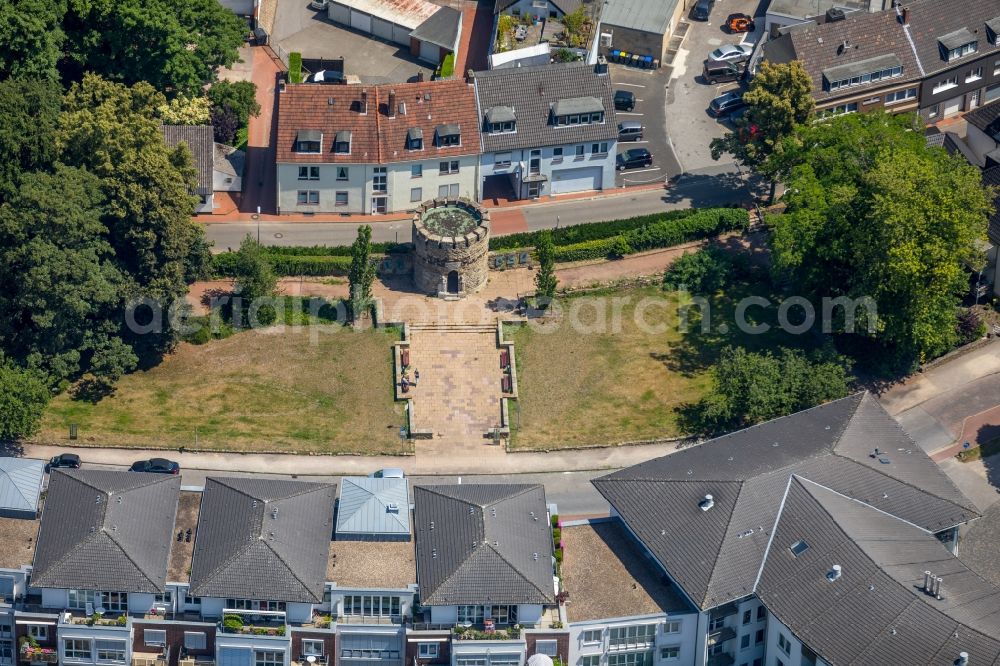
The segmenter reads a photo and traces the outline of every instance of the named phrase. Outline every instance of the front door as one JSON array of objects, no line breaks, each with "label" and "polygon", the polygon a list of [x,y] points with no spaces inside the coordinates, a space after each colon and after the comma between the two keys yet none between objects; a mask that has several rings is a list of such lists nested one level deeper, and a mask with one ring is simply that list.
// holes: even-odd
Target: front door
[{"label": "front door", "polygon": [[453,270],[448,273],[447,278],[447,290],[449,293],[456,294],[459,292],[459,280],[458,271]]},{"label": "front door", "polygon": [[387,196],[374,196],[372,199],[372,214],[385,214],[387,211]]},{"label": "front door", "polygon": [[529,182],[528,185],[528,198],[536,198],[540,196],[541,184],[538,182]]}]

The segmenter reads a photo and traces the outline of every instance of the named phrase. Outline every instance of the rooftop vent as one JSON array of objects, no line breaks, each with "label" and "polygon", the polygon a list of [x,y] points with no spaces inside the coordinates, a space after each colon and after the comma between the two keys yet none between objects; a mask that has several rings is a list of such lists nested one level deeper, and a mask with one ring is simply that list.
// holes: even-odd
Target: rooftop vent
[{"label": "rooftop vent", "polygon": [[537,561],[538,559],[538,553],[536,552],[534,553],[533,554],[533,560]]},{"label": "rooftop vent", "polygon": [[276,506],[272,509],[271,516],[272,514],[272,519],[277,519],[278,515],[278,507]]},{"label": "rooftop vent", "polygon": [[838,564],[834,564],[829,571],[826,576],[829,582],[833,582],[837,580],[841,577],[842,573],[842,567]]},{"label": "rooftop vent", "polygon": [[968,653],[963,651],[959,654],[958,658],[954,662],[954,666],[967,666],[969,662],[969,657]]},{"label": "rooftop vent", "polygon": [[333,97],[329,97],[327,100],[328,107],[329,106],[333,106],[335,102],[335,100]]},{"label": "rooftop vent", "polygon": [[389,503],[386,507],[387,512],[392,513],[399,513],[400,509],[399,505],[395,503]]},{"label": "rooftop vent", "polygon": [[846,19],[845,12],[841,9],[836,7],[832,7],[826,11],[826,22],[830,23],[835,22],[842,21]]},{"label": "rooftop vent", "polygon": [[710,494],[706,494],[702,500],[698,504],[699,508],[703,511],[707,511],[714,506],[714,497]]},{"label": "rooftop vent", "polygon": [[430,521],[430,524],[429,529],[433,531],[435,526],[434,521]]},{"label": "rooftop vent", "polygon": [[809,549],[808,543],[803,540],[799,540],[790,545],[790,550],[793,556],[797,557]]}]

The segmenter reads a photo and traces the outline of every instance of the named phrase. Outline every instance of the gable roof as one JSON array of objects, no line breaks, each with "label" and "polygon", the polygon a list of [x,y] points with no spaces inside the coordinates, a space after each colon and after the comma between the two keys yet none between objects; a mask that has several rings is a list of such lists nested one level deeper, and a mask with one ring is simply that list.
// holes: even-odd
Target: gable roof
[{"label": "gable roof", "polygon": [[968,124],[975,127],[995,140],[1000,142],[1000,107],[1000,99],[977,108],[964,114],[964,118]]},{"label": "gable roof", "polygon": [[[949,2],[940,2],[936,0],[917,0],[908,4],[909,14],[909,31],[914,43],[916,52],[924,70],[929,75],[941,71],[957,67],[992,53],[1000,52],[1000,47],[988,40],[986,22],[997,16],[998,8],[996,0],[953,0]],[[948,63],[941,45],[953,44],[952,48],[974,40],[978,41],[977,52]]]},{"label": "gable roof", "polygon": [[[1000,656],[1000,590],[970,570],[927,531],[799,476],[790,477],[767,557],[761,569],[757,593],[771,613],[830,664],[952,664],[960,652],[969,652],[971,664],[995,664]],[[943,578],[940,600],[922,591],[925,570]],[[827,577],[834,564],[841,566],[841,576],[832,582]],[[789,547],[802,540],[809,546],[796,556]]]},{"label": "gable roof", "polygon": [[543,487],[539,485],[513,484],[462,484],[460,485],[414,486],[417,577],[423,605],[483,604],[488,602],[504,604],[551,604],[555,602],[552,568],[552,541]]},{"label": "gable roof", "polygon": [[315,603],[322,600],[327,558],[333,527],[334,486],[329,484],[254,478],[207,478],[202,500],[191,570],[191,593],[196,596],[249,598]]},{"label": "gable roof", "polygon": [[212,125],[185,126],[172,125],[162,125],[161,129],[167,146],[172,149],[182,142],[186,143],[192,154],[193,165],[197,174],[197,184],[196,193],[200,195],[212,194],[213,190],[214,138]]},{"label": "gable roof", "polygon": [[394,478],[342,477],[339,487],[340,496],[337,508],[336,534],[410,535],[409,503],[406,478]]},{"label": "gable roof", "polygon": [[37,511],[39,498],[44,471],[44,462],[39,459],[3,457],[0,461],[0,513],[7,511],[32,514]]},{"label": "gable roof", "polygon": [[163,592],[181,479],[172,475],[96,470],[55,470],[51,475],[33,563],[32,586],[43,588],[66,588],[153,593]]},{"label": "gable roof", "polygon": [[[711,608],[751,593],[789,477],[797,474],[937,533],[978,516],[976,509],[868,392],[852,396],[742,430],[593,480],[594,485],[700,609]],[[707,512],[698,507],[705,495],[712,495],[714,504]],[[872,458],[875,446],[881,453]]]},{"label": "gable roof", "polygon": [[410,37],[424,42],[428,42],[453,51],[457,48],[456,42],[460,32],[462,15],[460,11],[450,7],[442,7],[410,32]]},{"label": "gable roof", "polygon": [[[516,131],[497,134],[482,133],[483,153],[511,151],[515,149],[616,139],[617,133],[610,77],[597,74],[593,67],[584,62],[573,62],[476,72],[475,87],[482,116],[478,118],[475,127],[483,128],[484,114],[490,109],[501,106],[512,108],[517,118]],[[552,107],[560,101],[583,97],[596,98],[605,111],[605,122],[600,124],[583,124],[556,127],[551,123]]]}]

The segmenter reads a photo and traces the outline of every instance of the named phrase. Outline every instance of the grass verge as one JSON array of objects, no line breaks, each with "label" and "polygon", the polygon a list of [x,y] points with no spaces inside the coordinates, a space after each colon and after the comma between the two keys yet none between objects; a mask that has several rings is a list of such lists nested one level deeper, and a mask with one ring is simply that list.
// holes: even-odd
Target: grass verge
[{"label": "grass verge", "polygon": [[970,462],[994,455],[1000,453],[1000,438],[996,438],[978,446],[961,451],[957,455],[958,460],[962,462]]}]

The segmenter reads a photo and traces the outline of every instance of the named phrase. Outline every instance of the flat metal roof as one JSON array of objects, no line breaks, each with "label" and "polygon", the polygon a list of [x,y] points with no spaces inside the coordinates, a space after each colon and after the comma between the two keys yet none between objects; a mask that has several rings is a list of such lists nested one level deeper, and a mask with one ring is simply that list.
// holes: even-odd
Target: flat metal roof
[{"label": "flat metal roof", "polygon": [[369,535],[410,535],[410,518],[409,503],[406,479],[390,478],[343,477],[340,484],[340,497],[337,511],[336,534]]},{"label": "flat metal roof", "polygon": [[21,512],[37,512],[38,504],[44,470],[44,461],[35,459],[15,458],[0,458],[0,510],[11,510]]}]

